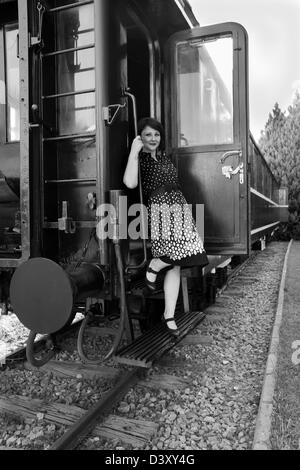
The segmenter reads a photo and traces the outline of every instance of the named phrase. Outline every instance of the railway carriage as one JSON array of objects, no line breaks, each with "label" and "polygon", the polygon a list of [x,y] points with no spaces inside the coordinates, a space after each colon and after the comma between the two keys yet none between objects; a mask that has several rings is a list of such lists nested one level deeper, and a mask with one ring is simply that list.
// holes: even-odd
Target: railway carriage
[{"label": "railway carriage", "polygon": [[[177,166],[183,190],[188,200],[199,211],[194,215],[203,222],[205,247],[210,259],[209,267],[182,270],[182,299],[184,310],[201,306],[209,277],[217,267],[226,266],[234,255],[248,255],[252,242],[272,232],[280,222],[279,186],[249,132],[248,111],[247,34],[242,25],[231,23],[200,27],[187,1],[181,0],[40,0],[0,0],[0,292],[3,309],[10,302],[17,316],[31,332],[30,345],[37,333],[54,334],[70,323],[79,307],[108,319],[112,314],[119,319],[119,326],[110,355],[116,353],[123,331],[132,340],[131,318],[138,318],[144,326],[160,299],[144,299],[142,287],[149,246],[143,236],[128,238],[128,226],[136,214],[126,211],[133,203],[143,203],[141,189],[126,194],[122,179],[131,140],[135,136],[137,119],[151,115],[162,121],[167,131],[167,149]],[[103,236],[106,203],[116,208],[109,220],[112,236]],[[143,216],[140,225],[145,228]]]}]

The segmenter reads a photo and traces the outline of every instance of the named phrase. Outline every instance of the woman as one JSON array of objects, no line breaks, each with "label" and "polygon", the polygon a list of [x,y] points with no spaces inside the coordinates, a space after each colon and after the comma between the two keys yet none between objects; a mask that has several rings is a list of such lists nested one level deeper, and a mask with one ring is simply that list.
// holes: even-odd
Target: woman
[{"label": "woman", "polygon": [[171,160],[164,154],[164,131],[162,125],[153,118],[144,118],[138,124],[138,135],[133,141],[123,181],[128,188],[136,188],[138,184],[138,161],[140,160],[142,186],[143,192],[148,199],[149,224],[151,229],[151,251],[153,257],[149,263],[146,272],[146,284],[150,290],[155,291],[155,283],[157,275],[163,268],[168,268],[164,281],[165,304],[164,319],[169,332],[177,337],[179,333],[174,316],[180,285],[180,266],[193,266],[197,265],[204,266],[208,264],[207,256],[204,250],[202,241],[198,233],[186,200],[179,187],[177,171]]}]

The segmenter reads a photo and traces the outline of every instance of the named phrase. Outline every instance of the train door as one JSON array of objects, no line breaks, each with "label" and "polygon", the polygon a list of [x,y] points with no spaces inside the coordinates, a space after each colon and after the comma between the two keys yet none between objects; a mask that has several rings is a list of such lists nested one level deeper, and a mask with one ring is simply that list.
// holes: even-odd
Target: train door
[{"label": "train door", "polygon": [[[125,89],[128,88],[135,98],[136,104],[137,120],[147,116],[154,116],[160,119],[161,115],[160,86],[160,57],[158,40],[153,35],[153,28],[148,27],[145,20],[140,18],[133,8],[126,5],[125,9],[120,3],[121,21],[126,49],[126,63],[124,69],[123,84]],[[129,138],[133,137],[132,133],[133,115],[129,105]]]},{"label": "train door", "polygon": [[[85,252],[85,259],[97,259],[97,245],[95,241],[95,205],[98,182],[96,119],[95,38],[95,18],[93,1],[62,1],[50,0],[46,3],[36,2],[30,3],[34,35],[31,39],[31,61],[33,81],[34,85],[31,94],[31,139],[33,155],[32,166],[34,173],[31,190],[33,195],[33,210],[35,214],[36,231],[41,233],[40,254],[65,265],[78,264]],[[86,251],[84,247],[88,247],[88,256]]]},{"label": "train door", "polygon": [[[121,1],[118,9],[120,16],[122,43],[123,41],[122,82],[123,89],[129,92],[127,103],[127,120],[128,124],[127,133],[127,145],[121,177],[122,179],[133,138],[135,137],[137,121],[143,117],[154,116],[158,119],[161,119],[161,84],[160,51],[158,40],[155,36],[153,28],[148,22],[150,18],[141,17],[141,12],[136,12],[133,6]],[[141,202],[141,193],[138,187],[137,189],[126,191],[128,208],[134,207],[134,204]],[[142,239],[130,239],[130,252],[133,257],[138,258],[142,254],[140,250],[142,243]],[[128,226],[139,214],[129,214],[128,219]],[[143,260],[139,259],[138,264]],[[142,230],[141,226],[137,230]]]},{"label": "train door", "polygon": [[247,38],[246,31],[239,25],[234,22],[206,27],[197,28],[174,35],[168,42],[166,54],[168,58],[166,82],[166,117],[168,146],[177,161],[180,178],[183,184],[188,201],[194,205],[204,205],[204,232],[206,250],[210,254],[243,254],[249,251],[248,226],[249,212],[247,167],[248,139]]}]

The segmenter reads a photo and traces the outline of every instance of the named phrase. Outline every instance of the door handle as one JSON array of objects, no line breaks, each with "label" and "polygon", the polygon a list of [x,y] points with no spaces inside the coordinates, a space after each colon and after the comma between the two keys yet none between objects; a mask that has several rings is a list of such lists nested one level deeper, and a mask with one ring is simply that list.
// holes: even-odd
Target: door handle
[{"label": "door handle", "polygon": [[242,163],[241,162],[235,170],[230,166],[223,166],[222,169],[222,173],[227,179],[231,179],[233,175],[240,174],[240,184],[243,184],[244,182],[244,164]]},{"label": "door handle", "polygon": [[220,163],[223,164],[227,158],[231,156],[235,156],[237,155],[241,161],[242,155],[242,151],[238,150],[236,151],[229,151],[223,154],[223,155],[220,160]]},{"label": "door handle", "polygon": [[135,137],[136,137],[138,133],[137,118],[137,107],[135,95],[129,92],[129,89],[125,89],[124,91],[123,89],[123,96],[127,97],[130,101],[131,100],[133,112],[133,121],[134,125]]},{"label": "door handle", "polygon": [[223,165],[226,159],[231,156],[238,156],[240,161],[239,165],[238,166],[234,171],[232,167],[233,166],[227,165],[226,167],[226,165],[222,167],[222,173],[227,179],[231,179],[233,174],[234,175],[235,175],[239,173],[240,177],[240,185],[244,184],[244,163],[241,161],[242,157],[242,151],[240,150],[237,150],[233,151],[229,151],[224,153],[219,162]]}]

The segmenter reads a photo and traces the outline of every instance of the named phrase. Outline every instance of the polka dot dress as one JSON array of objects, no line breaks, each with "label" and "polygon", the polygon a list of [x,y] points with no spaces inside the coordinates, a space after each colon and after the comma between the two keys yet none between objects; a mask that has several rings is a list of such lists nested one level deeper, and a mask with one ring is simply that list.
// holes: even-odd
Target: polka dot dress
[{"label": "polka dot dress", "polygon": [[185,198],[178,185],[178,175],[175,167],[169,158],[164,154],[157,154],[157,161],[152,158],[150,153],[141,152],[140,157],[140,163],[143,193],[148,198],[148,212],[151,243],[151,249],[153,258],[160,258],[165,262],[174,265],[191,266],[208,264],[207,256],[203,247],[203,243],[198,232],[189,206]]}]

